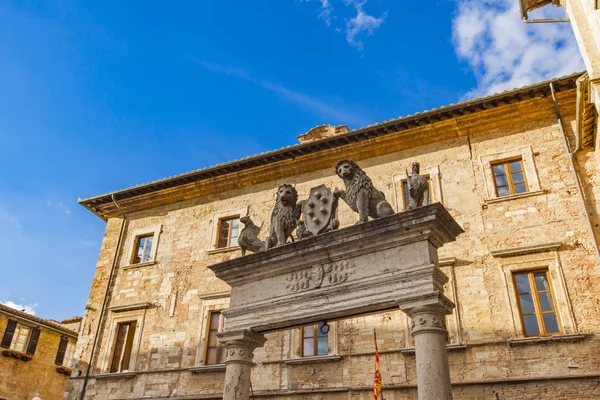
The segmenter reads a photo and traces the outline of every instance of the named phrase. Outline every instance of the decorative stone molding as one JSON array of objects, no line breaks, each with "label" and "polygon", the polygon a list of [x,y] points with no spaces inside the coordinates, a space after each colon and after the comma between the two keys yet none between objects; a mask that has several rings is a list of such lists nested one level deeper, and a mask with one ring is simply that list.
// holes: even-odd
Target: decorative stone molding
[{"label": "decorative stone molding", "polygon": [[342,356],[338,355],[326,355],[324,356],[320,356],[306,357],[296,358],[284,360],[284,364],[294,365],[311,364],[315,363],[332,362],[341,360]]},{"label": "decorative stone molding", "polygon": [[146,302],[139,302],[141,303],[136,303],[127,305],[113,306],[109,307],[108,310],[113,312],[116,313],[130,311],[138,310],[142,309],[146,309],[152,306],[152,303]]},{"label": "decorative stone molding", "polygon": [[210,372],[214,372],[225,371],[227,365],[223,364],[216,364],[214,365],[205,365],[193,367],[189,369],[189,371],[196,374],[199,373]]},{"label": "decorative stone molding", "polygon": [[512,257],[543,252],[554,251],[558,250],[562,244],[561,242],[553,242],[549,243],[528,246],[520,247],[491,251],[490,254],[494,257]]},{"label": "decorative stone molding", "polygon": [[116,372],[118,373],[113,373],[99,374],[91,376],[91,378],[100,379],[131,379],[135,377],[137,375],[136,372]]},{"label": "decorative stone molding", "polygon": [[582,340],[587,338],[593,336],[592,334],[567,334],[565,335],[556,335],[540,337],[511,338],[507,340],[507,345],[510,347],[518,345],[523,345],[539,343],[574,341]]},{"label": "decorative stone molding", "polygon": [[482,205],[482,208],[486,209],[487,205],[506,201],[536,196],[541,195],[548,193],[546,190],[539,190],[537,191],[532,191],[518,194],[514,194],[495,198],[485,199]]}]

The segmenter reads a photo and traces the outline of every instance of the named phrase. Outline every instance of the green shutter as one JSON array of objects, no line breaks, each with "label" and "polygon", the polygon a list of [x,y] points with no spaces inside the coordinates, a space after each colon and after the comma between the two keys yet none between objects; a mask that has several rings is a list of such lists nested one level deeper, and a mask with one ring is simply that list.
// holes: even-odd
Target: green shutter
[{"label": "green shutter", "polygon": [[31,336],[29,342],[26,353],[30,355],[34,355],[35,353],[40,334],[40,329],[38,328],[32,328]]},{"label": "green shutter", "polygon": [[68,343],[68,339],[64,337],[61,337],[61,339],[58,350],[57,355],[55,360],[55,364],[60,365],[63,363],[66,350]]},{"label": "green shutter", "polygon": [[9,320],[8,323],[6,330],[5,330],[3,338],[1,343],[1,347],[7,348],[11,348],[10,347],[17,324],[17,322],[13,320]]}]

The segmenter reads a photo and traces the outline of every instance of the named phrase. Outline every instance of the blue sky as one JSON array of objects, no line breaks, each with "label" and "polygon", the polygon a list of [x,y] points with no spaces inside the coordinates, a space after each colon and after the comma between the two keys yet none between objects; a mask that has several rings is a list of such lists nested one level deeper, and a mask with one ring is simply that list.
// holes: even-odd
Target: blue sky
[{"label": "blue sky", "polygon": [[386,0],[324,0],[186,1],[173,2],[129,1],[76,2],[64,1],[0,1],[0,171],[0,255],[0,301],[47,318],[61,320],[84,312],[105,223],[78,205],[77,197],[88,197],[296,143],[296,136],[319,124],[344,124],[354,128],[584,69],[569,24],[524,25],[519,18],[517,0],[398,1]]}]

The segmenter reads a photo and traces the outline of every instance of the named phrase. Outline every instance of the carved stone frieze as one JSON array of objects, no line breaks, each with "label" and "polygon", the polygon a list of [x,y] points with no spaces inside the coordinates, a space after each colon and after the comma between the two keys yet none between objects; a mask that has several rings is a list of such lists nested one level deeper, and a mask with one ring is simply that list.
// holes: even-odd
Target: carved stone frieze
[{"label": "carved stone frieze", "polygon": [[342,261],[329,264],[321,264],[315,265],[303,270],[289,273],[286,277],[286,288],[289,292],[294,293],[312,289],[317,289],[326,286],[334,285],[346,282],[350,276],[355,272],[355,265],[352,261],[342,260]]}]

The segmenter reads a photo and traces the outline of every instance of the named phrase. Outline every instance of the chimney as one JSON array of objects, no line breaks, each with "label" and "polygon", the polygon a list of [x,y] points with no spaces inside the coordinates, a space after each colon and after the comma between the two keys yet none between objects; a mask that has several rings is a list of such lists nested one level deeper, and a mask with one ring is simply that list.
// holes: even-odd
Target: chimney
[{"label": "chimney", "polygon": [[322,125],[311,129],[307,133],[297,136],[300,143],[306,143],[325,138],[349,132],[348,126],[344,125],[335,126],[329,125]]}]

